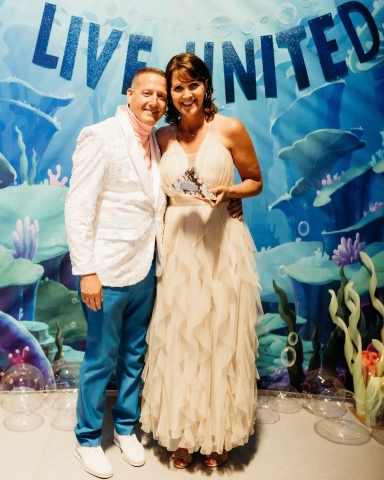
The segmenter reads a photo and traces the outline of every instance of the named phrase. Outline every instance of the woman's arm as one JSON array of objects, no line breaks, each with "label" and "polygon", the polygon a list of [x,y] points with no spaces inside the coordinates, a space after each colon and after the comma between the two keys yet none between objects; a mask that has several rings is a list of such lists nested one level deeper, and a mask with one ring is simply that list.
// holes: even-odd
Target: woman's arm
[{"label": "woman's arm", "polygon": [[251,139],[244,125],[237,119],[217,115],[215,121],[212,125],[212,132],[219,140],[230,152],[233,158],[234,163],[242,180],[241,183],[231,186],[218,186],[210,190],[217,196],[216,202],[212,202],[207,199],[204,199],[213,207],[219,204],[225,198],[240,199],[255,196],[261,193],[263,186],[261,171],[257,156]]}]

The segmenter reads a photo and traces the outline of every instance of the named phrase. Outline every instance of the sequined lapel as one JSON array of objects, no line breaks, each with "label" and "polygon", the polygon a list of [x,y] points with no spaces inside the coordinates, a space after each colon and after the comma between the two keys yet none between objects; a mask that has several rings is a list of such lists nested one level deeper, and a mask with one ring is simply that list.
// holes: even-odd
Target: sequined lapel
[{"label": "sequined lapel", "polygon": [[[137,141],[132,128],[126,115],[119,106],[117,108],[115,116],[121,128],[125,138],[129,155],[130,156],[138,174],[146,192],[151,202],[155,207],[156,199],[154,189],[150,175],[145,165],[144,159],[140,153]],[[151,153],[152,151],[152,143],[151,145]]]},{"label": "sequined lapel", "polygon": [[160,183],[160,173],[159,164],[161,157],[160,150],[156,140],[155,133],[156,128],[154,128],[150,136],[151,157],[152,163],[152,170],[153,188],[155,196],[155,209],[158,202],[159,197]]}]

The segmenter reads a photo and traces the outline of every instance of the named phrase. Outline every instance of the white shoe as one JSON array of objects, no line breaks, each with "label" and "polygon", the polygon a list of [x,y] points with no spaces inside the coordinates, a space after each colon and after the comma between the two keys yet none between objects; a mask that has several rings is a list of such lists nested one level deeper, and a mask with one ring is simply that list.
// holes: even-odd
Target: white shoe
[{"label": "white shoe", "polygon": [[75,449],[75,457],[83,464],[83,468],[89,473],[95,476],[102,478],[108,478],[112,477],[113,473],[112,467],[100,445],[92,447],[81,446],[77,441]]},{"label": "white shoe", "polygon": [[132,466],[140,466],[144,465],[145,461],[145,453],[143,447],[137,438],[135,434],[129,435],[119,435],[114,429],[114,443],[121,449],[123,458]]}]

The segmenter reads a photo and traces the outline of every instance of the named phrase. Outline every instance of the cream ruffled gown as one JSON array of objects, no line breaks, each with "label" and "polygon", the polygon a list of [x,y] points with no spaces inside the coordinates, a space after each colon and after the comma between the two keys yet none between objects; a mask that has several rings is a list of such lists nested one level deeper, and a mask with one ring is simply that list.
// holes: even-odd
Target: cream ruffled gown
[{"label": "cream ruffled gown", "polygon": [[[144,385],[141,415],[142,430],[152,432],[155,439],[170,451],[185,447],[191,453],[200,449],[202,454],[221,453],[224,446],[227,451],[247,442],[249,435],[253,433],[256,393],[255,381],[258,377],[255,362],[257,343],[255,325],[262,312],[259,292],[260,284],[254,260],[256,249],[248,229],[244,223],[230,217],[226,202],[214,209],[193,197],[171,191],[169,187],[188,168],[188,156],[176,140],[163,156],[161,162],[162,186],[170,199],[165,218],[164,243],[164,271],[157,284],[157,297],[147,339],[149,346],[143,373]],[[230,153],[212,134],[207,133],[196,156],[195,165],[202,178],[213,187],[220,185],[231,186],[234,182],[234,164]]]}]

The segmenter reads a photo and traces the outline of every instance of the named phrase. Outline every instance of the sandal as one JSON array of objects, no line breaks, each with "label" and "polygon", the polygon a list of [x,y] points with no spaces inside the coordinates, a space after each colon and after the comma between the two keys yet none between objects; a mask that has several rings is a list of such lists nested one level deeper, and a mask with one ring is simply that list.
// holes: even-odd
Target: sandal
[{"label": "sandal", "polygon": [[[180,448],[173,452],[171,459],[172,457],[173,464],[176,468],[183,469],[188,467],[192,462],[193,458],[191,454],[185,449],[180,449]],[[177,459],[182,460],[185,464],[186,465],[181,465],[176,463],[175,460]]]},{"label": "sandal", "polygon": [[[218,454],[217,452],[211,452],[211,454],[205,456],[204,462],[205,466],[209,467],[210,468],[214,468],[219,466],[225,463],[228,459],[228,453],[224,448],[222,454]],[[210,464],[210,459],[216,460],[216,464]]]}]

